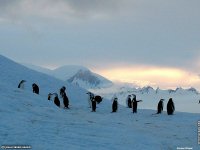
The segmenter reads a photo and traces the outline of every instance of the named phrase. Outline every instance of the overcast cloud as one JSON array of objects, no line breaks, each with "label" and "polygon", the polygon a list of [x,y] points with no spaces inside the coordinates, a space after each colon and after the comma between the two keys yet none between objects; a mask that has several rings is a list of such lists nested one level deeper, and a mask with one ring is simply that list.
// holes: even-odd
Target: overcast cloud
[{"label": "overcast cloud", "polygon": [[200,18],[200,0],[150,0],[59,0],[0,0],[0,53],[19,62],[32,63],[37,65],[50,66],[59,66],[69,64],[83,65],[93,68],[99,68],[137,65],[179,68],[199,74],[200,61]]}]

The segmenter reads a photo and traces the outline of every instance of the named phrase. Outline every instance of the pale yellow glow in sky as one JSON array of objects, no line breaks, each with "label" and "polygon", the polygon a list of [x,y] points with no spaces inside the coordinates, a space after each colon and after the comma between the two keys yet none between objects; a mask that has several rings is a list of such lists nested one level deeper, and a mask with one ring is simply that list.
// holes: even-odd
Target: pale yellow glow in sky
[{"label": "pale yellow glow in sky", "polygon": [[122,68],[117,68],[101,70],[95,70],[95,72],[100,74],[105,77],[113,81],[119,81],[124,82],[135,83],[139,85],[140,86],[145,86],[149,85],[154,87],[169,88],[175,88],[180,86],[183,87],[191,87],[196,86],[198,82],[200,85],[200,80],[198,76],[194,74],[190,73],[186,71],[174,68],[165,68],[157,67],[133,66],[134,67]]}]

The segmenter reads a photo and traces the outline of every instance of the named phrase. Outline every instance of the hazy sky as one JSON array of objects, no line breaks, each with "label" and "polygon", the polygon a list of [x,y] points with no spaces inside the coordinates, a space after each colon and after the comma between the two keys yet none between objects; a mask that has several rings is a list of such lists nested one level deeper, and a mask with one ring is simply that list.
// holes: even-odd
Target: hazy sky
[{"label": "hazy sky", "polygon": [[165,88],[179,86],[192,86],[200,88],[200,8],[200,0],[0,0],[0,53],[18,62],[28,63],[53,68],[64,65],[74,64],[88,67],[94,71],[111,79],[129,82],[135,82],[141,85],[146,85],[159,86]]}]

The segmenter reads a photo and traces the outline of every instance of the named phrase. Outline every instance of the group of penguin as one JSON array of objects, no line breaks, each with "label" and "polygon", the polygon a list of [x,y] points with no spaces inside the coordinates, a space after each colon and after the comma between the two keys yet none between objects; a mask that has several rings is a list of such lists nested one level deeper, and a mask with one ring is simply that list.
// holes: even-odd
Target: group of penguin
[{"label": "group of penguin", "polygon": [[96,104],[99,104],[102,100],[103,98],[101,96],[97,95],[96,96],[92,93],[90,92],[85,93],[88,94],[88,102],[89,108],[92,108],[92,112],[96,112]]},{"label": "group of penguin", "polygon": [[[143,101],[141,100],[136,100],[136,95],[133,94],[133,98],[131,101],[131,95],[128,95],[127,100],[126,99],[127,106],[128,108],[132,108],[133,112],[133,113],[137,113],[137,103]],[[167,104],[167,114],[169,115],[173,115],[173,114],[175,110],[174,102],[173,102],[172,98],[170,98]],[[163,103],[164,99],[160,99],[160,101],[158,102],[157,109],[157,113],[155,114],[161,114],[163,110]]]},{"label": "group of penguin", "polygon": [[[127,100],[126,98],[126,103],[128,108],[132,108],[132,112],[135,113],[137,113],[137,108],[138,102],[142,102],[142,100],[138,100],[136,99],[136,95],[134,94],[132,94],[133,98],[131,100],[131,95],[128,95]],[[92,108],[92,112],[95,112],[96,110],[96,104],[97,100],[95,98],[94,94],[90,92],[86,93],[89,95],[88,101],[90,109],[91,108]],[[173,115],[173,114],[175,110],[174,102],[173,102],[172,98],[170,98],[167,104],[167,114],[169,115]],[[118,99],[115,94],[112,99],[112,112],[117,112],[118,108]],[[163,110],[163,103],[164,99],[160,99],[160,101],[158,102],[157,109],[157,113],[155,114],[161,114]]]},{"label": "group of penguin", "polygon": [[[89,108],[92,108],[92,112],[96,112],[96,104],[99,104],[102,100],[103,98],[101,96],[97,95],[95,96],[93,93],[89,92],[85,94],[88,94],[88,100]],[[113,98],[112,108],[112,112],[117,112],[118,107],[118,103],[117,98],[115,95]]]},{"label": "group of penguin", "polygon": [[[172,98],[169,98],[167,105],[167,114],[169,115],[173,115],[174,111],[175,111],[175,106],[173,101]],[[161,114],[163,110],[163,103],[164,99],[160,99],[159,103],[158,101],[157,109],[157,113],[155,114]]]},{"label": "group of penguin", "polygon": [[[60,90],[60,96],[62,97],[64,106],[65,109],[69,109],[69,100],[66,94],[66,91],[65,93],[66,88],[64,85]],[[48,96],[48,100],[51,100],[53,97],[54,101],[54,104],[59,107],[60,107],[60,101],[58,97],[58,94],[56,93],[49,93]]]},{"label": "group of penguin", "polygon": [[142,102],[142,100],[136,100],[136,95],[134,94],[132,94],[133,97],[131,101],[131,95],[128,95],[127,100],[126,99],[127,106],[128,108],[132,108],[133,113],[137,113],[137,107],[138,103],[137,105],[138,102]]},{"label": "group of penguin", "polygon": [[[88,92],[88,100],[89,107],[92,108],[92,112],[95,112],[96,110],[96,104],[99,104],[102,100],[103,99],[101,96],[97,95],[95,96],[93,93],[89,92]],[[132,111],[133,113],[137,113],[137,108],[138,102],[142,102],[142,100],[136,100],[136,95],[134,94],[132,94],[133,97],[131,101],[131,95],[128,95],[127,100],[126,98],[126,103],[128,108],[132,108]],[[60,90],[60,96],[61,96],[63,100],[64,108],[69,109],[69,100],[65,92],[66,88],[64,85]],[[172,98],[170,98],[167,104],[167,114],[172,116],[175,110],[174,102],[173,102]],[[57,93],[49,93],[48,96],[48,100],[49,100],[53,99],[56,106],[60,107],[60,101]],[[114,95],[112,99],[112,112],[117,112],[118,108],[118,98]],[[160,99],[157,106],[157,113],[155,114],[161,114],[163,110],[163,103],[164,99]],[[35,83],[33,83],[32,86],[33,93],[39,94],[39,88],[37,84]],[[18,86],[18,88],[19,88],[23,89],[24,87],[25,80],[21,80]]]},{"label": "group of penguin", "polygon": [[[35,83],[33,83],[32,86],[33,93],[39,94],[39,88],[37,84]],[[19,84],[18,83],[18,88],[24,89],[24,84],[26,81],[25,80],[21,80]]]},{"label": "group of penguin", "polygon": [[[60,90],[60,96],[61,96],[63,100],[64,108],[68,109],[69,107],[69,100],[67,96],[65,91],[66,89],[66,88],[64,85]],[[56,93],[49,93],[48,96],[48,100],[54,99],[53,100],[55,105],[59,107],[60,107],[60,101],[58,97],[58,94]],[[33,83],[32,86],[33,93],[39,94],[39,86],[35,83]],[[26,82],[25,80],[21,80],[19,84],[18,83],[18,88],[23,89],[24,89],[24,83]]]}]

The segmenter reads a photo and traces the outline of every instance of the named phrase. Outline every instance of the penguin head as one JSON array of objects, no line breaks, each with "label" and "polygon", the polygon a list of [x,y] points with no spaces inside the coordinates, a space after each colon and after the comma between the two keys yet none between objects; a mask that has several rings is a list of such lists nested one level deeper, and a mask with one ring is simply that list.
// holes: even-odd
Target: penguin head
[{"label": "penguin head", "polygon": [[21,80],[20,84],[21,83],[23,83],[27,81],[25,80]]},{"label": "penguin head", "polygon": [[50,100],[52,95],[50,92],[48,95],[48,100]]}]

